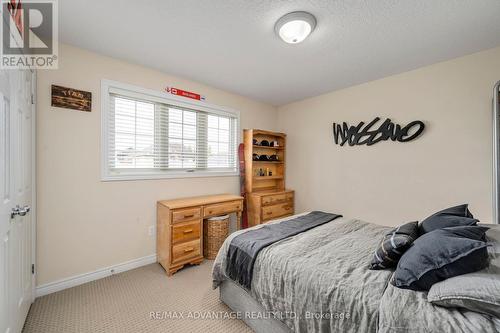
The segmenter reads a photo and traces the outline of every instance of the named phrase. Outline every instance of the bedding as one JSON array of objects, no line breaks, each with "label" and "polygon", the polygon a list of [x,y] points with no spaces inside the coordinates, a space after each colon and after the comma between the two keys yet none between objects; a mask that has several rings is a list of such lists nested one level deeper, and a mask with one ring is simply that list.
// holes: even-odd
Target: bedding
[{"label": "bedding", "polygon": [[448,278],[478,271],[488,266],[488,257],[487,244],[484,240],[487,227],[479,226],[464,226],[439,229],[425,234],[416,240],[410,249],[401,257],[391,283],[397,287],[419,291],[429,290],[433,284]]},{"label": "bedding", "polygon": [[410,222],[395,228],[385,235],[375,253],[370,265],[370,268],[374,270],[395,267],[403,254],[419,236],[418,222]]},{"label": "bedding", "polygon": [[479,313],[456,308],[447,308],[434,305],[427,301],[427,292],[418,292],[405,289],[401,289],[389,284],[380,301],[379,316],[378,333],[478,333],[496,333],[500,332],[500,319]]},{"label": "bedding", "polygon": [[450,278],[433,285],[427,296],[427,300],[432,303],[438,305],[453,308],[462,308],[495,316],[500,318],[500,226],[496,225],[486,232],[486,236],[488,243],[488,251],[490,262],[489,266],[483,270]]},{"label": "bedding", "polygon": [[279,224],[269,224],[265,225],[261,228],[249,231],[238,236],[232,239],[229,247],[227,263],[227,272],[229,277],[247,289],[251,289],[251,284],[254,262],[259,252],[264,248],[278,241],[295,235],[331,221],[341,216],[340,215],[322,212],[318,211],[314,211],[306,215],[287,220]]},{"label": "bedding", "polygon": [[[302,332],[475,332],[487,331],[495,332],[500,330],[500,320],[481,314],[470,311],[442,308],[427,302],[425,292],[417,292],[395,288],[389,282],[393,274],[392,270],[369,270],[370,262],[381,238],[393,228],[342,217],[302,233],[281,240],[262,249],[256,257],[249,295],[268,311],[282,314],[280,319],[291,331]],[[226,279],[230,280],[226,271],[228,250],[232,239],[238,235],[263,227],[260,225],[249,229],[237,231],[228,237],[218,253],[213,268],[213,287],[217,287]],[[281,223],[289,218],[274,221],[269,223]]]},{"label": "bedding", "polygon": [[463,226],[477,225],[478,219],[474,219],[472,214],[468,208],[468,204],[463,204],[457,206],[451,207],[440,211],[428,217],[422,222],[420,226],[422,233],[427,233],[437,229],[448,227]]}]

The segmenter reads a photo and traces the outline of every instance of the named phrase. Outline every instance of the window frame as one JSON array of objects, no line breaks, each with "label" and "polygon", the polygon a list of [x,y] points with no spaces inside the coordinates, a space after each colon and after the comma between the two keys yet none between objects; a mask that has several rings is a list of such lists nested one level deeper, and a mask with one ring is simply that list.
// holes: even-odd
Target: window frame
[{"label": "window frame", "polygon": [[[210,177],[222,177],[239,176],[238,157],[237,147],[241,141],[240,112],[232,109],[196,100],[190,100],[183,97],[172,95],[165,92],[153,90],[111,80],[103,79],[101,81],[101,181],[141,180],[183,178]],[[234,171],[211,169],[180,169],[155,171],[150,169],[127,169],[122,173],[111,172],[109,165],[109,156],[108,145],[111,133],[109,133],[110,93],[111,91],[120,93],[127,97],[175,106],[196,111],[200,111],[223,116],[227,116],[236,118],[236,146],[235,157],[236,163]]]}]

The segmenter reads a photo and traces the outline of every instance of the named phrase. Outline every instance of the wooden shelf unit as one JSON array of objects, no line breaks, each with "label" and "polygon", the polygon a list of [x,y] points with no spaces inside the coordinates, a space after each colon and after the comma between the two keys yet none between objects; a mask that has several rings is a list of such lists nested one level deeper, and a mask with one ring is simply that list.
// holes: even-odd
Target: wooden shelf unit
[{"label": "wooden shelf unit", "polygon": [[[282,133],[253,129],[244,129],[245,158],[245,169],[246,175],[245,184],[247,192],[253,192],[261,190],[264,186],[268,190],[273,188],[277,191],[282,191],[285,187],[285,170],[286,134]],[[279,161],[253,161],[253,154],[264,155],[276,155]],[[274,147],[254,145],[253,141],[255,138],[259,143],[263,140],[270,142],[274,141],[278,142],[278,146]],[[258,173],[261,168],[265,172],[268,170],[272,172],[272,176],[259,176]],[[254,184],[254,181],[259,182]]]},{"label": "wooden shelf unit", "polygon": [[[245,183],[247,195],[249,226],[255,225],[266,222],[273,219],[294,214],[294,192],[285,189],[285,181],[286,165],[285,161],[286,147],[286,134],[282,133],[256,129],[244,129],[245,161]],[[253,161],[253,154],[264,155],[277,155],[277,161]],[[277,142],[278,146],[263,146],[254,144],[254,138],[259,144],[264,140],[271,142]],[[259,176],[259,169],[265,172],[271,171],[273,175]]]}]

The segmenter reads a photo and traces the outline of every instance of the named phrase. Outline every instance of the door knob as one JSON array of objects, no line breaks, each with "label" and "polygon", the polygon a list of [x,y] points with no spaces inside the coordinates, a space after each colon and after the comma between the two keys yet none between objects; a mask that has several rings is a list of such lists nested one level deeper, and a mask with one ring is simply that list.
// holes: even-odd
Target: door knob
[{"label": "door knob", "polygon": [[24,216],[30,211],[31,207],[27,205],[26,205],[23,207],[18,206],[20,205],[16,205],[16,207],[12,208],[11,215],[11,219],[14,219],[16,215],[20,216]]}]

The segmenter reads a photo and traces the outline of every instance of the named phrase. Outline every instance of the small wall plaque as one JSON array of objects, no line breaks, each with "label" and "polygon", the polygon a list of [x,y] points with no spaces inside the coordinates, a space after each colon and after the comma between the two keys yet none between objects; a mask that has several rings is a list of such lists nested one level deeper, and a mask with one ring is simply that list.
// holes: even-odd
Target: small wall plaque
[{"label": "small wall plaque", "polygon": [[75,89],[54,85],[52,85],[51,94],[52,95],[51,106],[72,109],[82,111],[91,112],[91,103],[92,97],[91,92],[83,91]]}]

